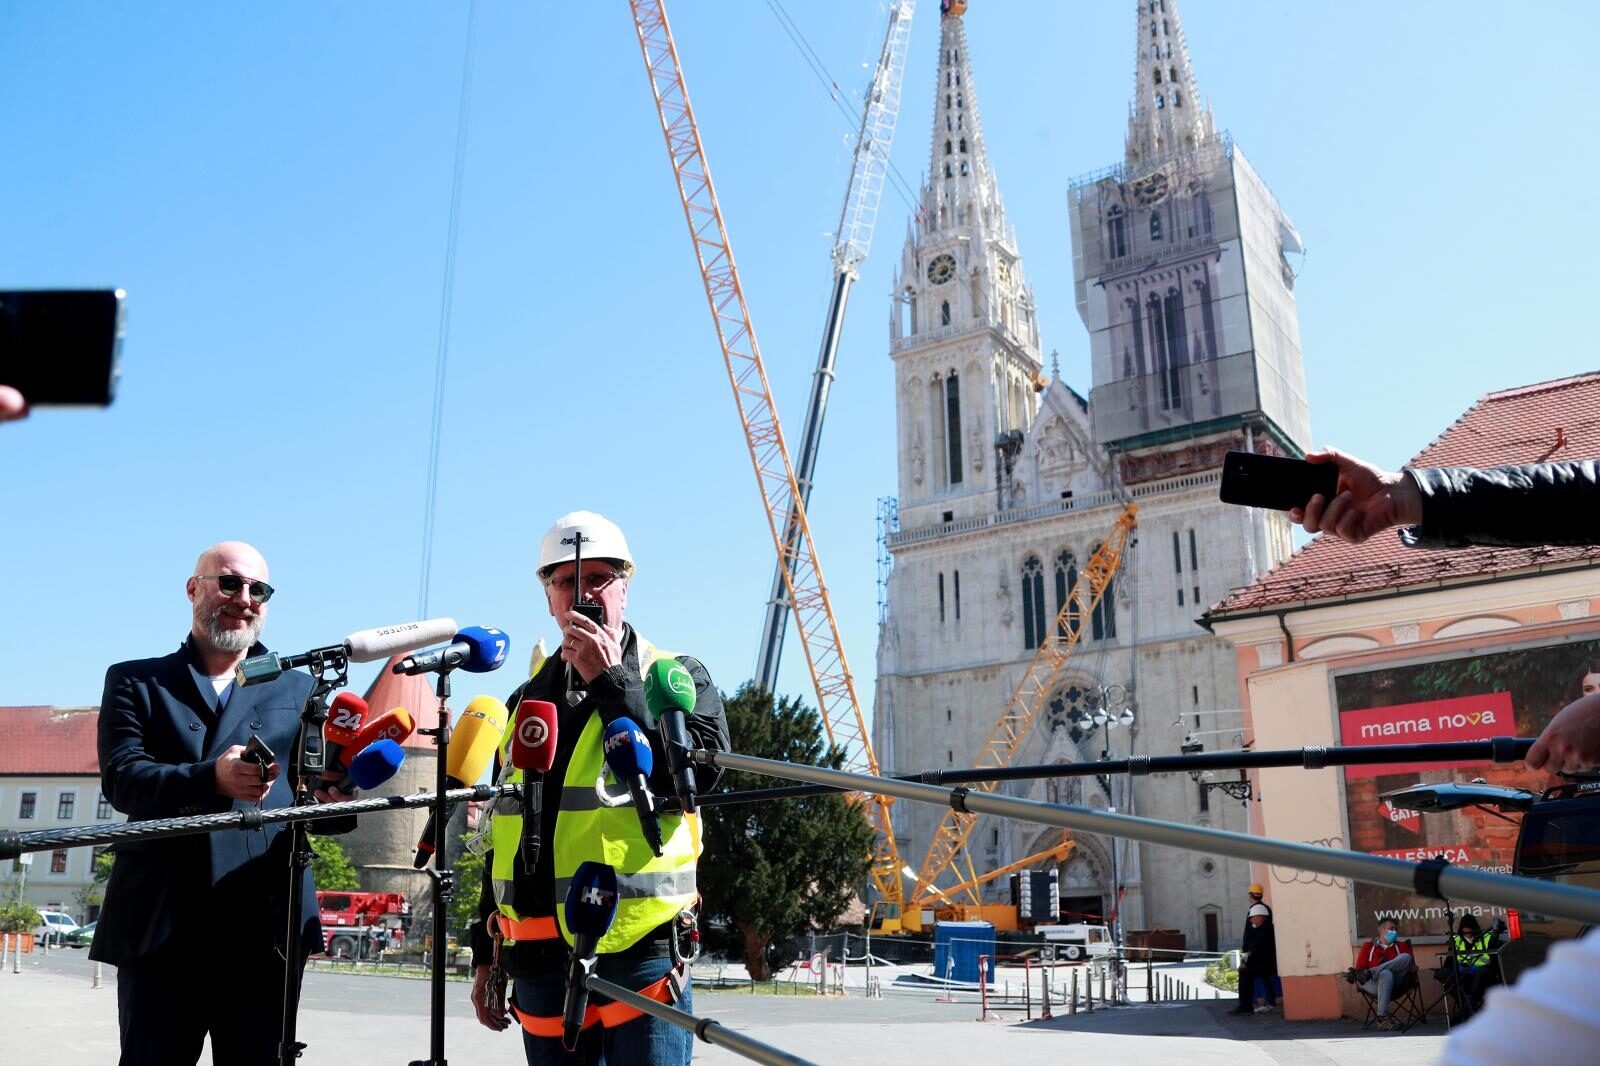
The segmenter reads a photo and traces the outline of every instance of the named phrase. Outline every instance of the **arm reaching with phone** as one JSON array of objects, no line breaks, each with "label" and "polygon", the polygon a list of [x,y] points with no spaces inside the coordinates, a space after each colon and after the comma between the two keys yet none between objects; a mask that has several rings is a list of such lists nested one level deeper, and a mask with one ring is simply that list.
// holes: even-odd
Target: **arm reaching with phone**
[{"label": "arm reaching with phone", "polygon": [[1330,448],[1305,456],[1312,463],[1336,463],[1339,468],[1338,491],[1331,501],[1315,495],[1304,508],[1291,509],[1289,517],[1310,532],[1327,532],[1356,544],[1391,526],[1404,525],[1400,538],[1408,547],[1441,548],[1475,546],[1600,545],[1600,465],[1592,460],[1502,466],[1482,469],[1467,467],[1411,468],[1391,473]]},{"label": "arm reaching with phone", "polygon": [[27,417],[28,411],[28,406],[25,398],[20,391],[13,387],[6,385],[0,385],[0,422],[19,420]]}]

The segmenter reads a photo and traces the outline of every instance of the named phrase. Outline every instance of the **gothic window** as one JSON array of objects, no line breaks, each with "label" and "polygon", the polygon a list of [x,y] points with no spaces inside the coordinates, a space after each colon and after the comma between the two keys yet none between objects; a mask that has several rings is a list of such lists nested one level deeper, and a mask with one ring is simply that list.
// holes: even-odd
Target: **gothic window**
[{"label": "gothic window", "polygon": [[1179,81],[1178,77],[1176,73],[1175,67],[1169,69],[1169,80],[1175,84]]},{"label": "gothic window", "polygon": [[964,154],[968,151],[966,139],[961,137],[959,144],[959,149],[960,153]]},{"label": "gothic window", "polygon": [[948,156],[952,154],[952,143],[948,138],[944,145],[944,154]]},{"label": "gothic window", "polygon": [[941,624],[945,622],[946,618],[945,591],[945,584],[943,572],[938,574],[937,582],[939,619]]},{"label": "gothic window", "polygon": [[946,435],[944,381],[936,374],[930,382],[928,395],[929,405],[929,417],[931,429],[930,458],[932,489],[936,491],[946,488],[946,465],[943,459],[946,448]]},{"label": "gothic window", "polygon": [[954,615],[955,619],[959,621],[961,616],[961,594],[960,587],[959,570],[953,570],[953,587]]},{"label": "gothic window", "polygon": [[1190,553],[1191,569],[1197,573],[1198,569],[1197,541],[1195,531],[1192,527],[1188,532],[1188,537]]},{"label": "gothic window", "polygon": [[[959,377],[952,372],[945,380],[946,433],[948,451],[949,475],[948,481],[951,486],[962,483],[963,477],[960,397],[959,396]],[[949,306],[947,301],[944,305],[946,325],[949,320]]]},{"label": "gothic window", "polygon": [[1112,258],[1120,258],[1127,255],[1126,225],[1121,206],[1112,206],[1108,212],[1108,216],[1110,235],[1110,254]]},{"label": "gothic window", "polygon": [[956,119],[956,127],[958,131],[963,129],[963,117],[961,114],[957,114]]},{"label": "gothic window", "polygon": [[1168,289],[1163,305],[1163,317],[1165,329],[1166,372],[1162,387],[1165,409],[1175,409],[1183,404],[1183,385],[1182,368],[1188,364],[1186,318],[1182,294],[1176,287]]},{"label": "gothic window", "polygon": [[1175,572],[1180,575],[1182,574],[1182,556],[1180,535],[1178,531],[1174,530],[1172,536],[1172,542],[1174,554]]},{"label": "gothic window", "polygon": [[1162,224],[1161,213],[1158,211],[1153,211],[1150,218],[1150,236],[1153,241],[1158,241],[1162,239]]},{"label": "gothic window", "polygon": [[955,83],[958,88],[961,84],[961,77],[958,71],[955,76]]},{"label": "gothic window", "polygon": [[1042,641],[1045,631],[1043,582],[1042,577],[1042,566],[1037,556],[1029,556],[1022,566],[1022,591],[1025,645],[1025,649],[1036,649]]},{"label": "gothic window", "polygon": [[1181,92],[1175,88],[1172,93],[1173,99],[1173,106],[1176,108],[1182,108]]},{"label": "gothic window", "polygon": [[946,122],[947,132],[953,131],[953,123],[951,117],[947,114],[946,118]]},{"label": "gothic window", "polygon": [[1165,105],[1165,101],[1162,94],[1158,93],[1155,97],[1155,103],[1156,109],[1164,109]]},{"label": "gothic window", "polygon": [[947,109],[953,106],[952,103],[952,95],[947,93],[946,98],[946,105]]},{"label": "gothic window", "polygon": [[962,160],[960,164],[960,171],[961,175],[965,176],[970,174],[970,169],[969,164],[966,160]]},{"label": "gothic window", "polygon": [[948,326],[951,322],[951,309],[948,301],[942,301],[940,314],[942,326]]},{"label": "gothic window", "polygon": [[[1078,571],[1074,557],[1069,551],[1062,551],[1055,560],[1055,576],[1056,606],[1058,618],[1067,604],[1069,595],[1073,593],[1078,577]],[[1058,626],[1057,635],[1064,638],[1068,635],[1068,626],[1075,634],[1081,627],[1081,603],[1074,602],[1073,610],[1066,621],[1061,622]]]},{"label": "gothic window", "polygon": [[1150,27],[1151,31],[1152,38],[1155,38],[1157,35],[1157,25],[1153,20]]},{"label": "gothic window", "polygon": [[[944,175],[947,179],[953,176],[953,170],[951,164],[947,162],[944,165]],[[941,208],[941,215],[942,217],[945,209]]]},{"label": "gothic window", "polygon": [[961,94],[957,94],[956,99],[957,102],[956,105],[959,108],[964,108],[964,102]]},{"label": "gothic window", "polygon": [[1162,32],[1164,36],[1169,33],[1168,27],[1167,20],[1163,19],[1161,25],[1162,23]]},{"label": "gothic window", "polygon": [[[1114,576],[1108,576],[1101,599],[1095,605],[1091,618],[1091,635],[1094,640],[1113,639],[1116,635],[1116,625]],[[1096,544],[1094,551],[1098,552],[1101,546]]]},{"label": "gothic window", "polygon": [[1156,67],[1153,72],[1154,80],[1154,84],[1162,84],[1162,75],[1160,67]]},{"label": "gothic window", "polygon": [[948,88],[952,83],[952,73],[948,71],[946,76],[947,80],[946,82]]}]

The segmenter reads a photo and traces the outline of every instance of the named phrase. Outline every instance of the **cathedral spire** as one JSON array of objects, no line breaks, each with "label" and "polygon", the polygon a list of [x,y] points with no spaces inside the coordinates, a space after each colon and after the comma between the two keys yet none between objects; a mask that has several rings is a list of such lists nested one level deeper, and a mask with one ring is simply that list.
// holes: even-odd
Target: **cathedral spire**
[{"label": "cathedral spire", "polygon": [[941,2],[941,39],[927,180],[922,191],[921,218],[925,235],[961,229],[965,235],[1008,238],[1002,205],[986,153],[962,14],[967,6],[957,0]]},{"label": "cathedral spire", "polygon": [[1125,158],[1130,172],[1173,153],[1197,147],[1215,135],[1210,107],[1201,100],[1175,0],[1136,0],[1136,92],[1130,112]]}]

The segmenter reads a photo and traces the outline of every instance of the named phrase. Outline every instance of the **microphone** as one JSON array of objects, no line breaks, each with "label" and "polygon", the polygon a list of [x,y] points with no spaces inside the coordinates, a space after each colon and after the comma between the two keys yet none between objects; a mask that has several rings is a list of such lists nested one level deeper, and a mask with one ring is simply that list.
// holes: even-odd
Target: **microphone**
[{"label": "microphone", "polygon": [[696,689],[690,673],[675,659],[663,658],[653,662],[644,680],[644,693],[647,707],[662,733],[675,792],[683,813],[692,814],[696,812],[696,786],[694,773],[688,757],[690,746],[684,713],[693,711],[696,700]]},{"label": "microphone", "polygon": [[445,672],[459,667],[470,672],[485,673],[498,669],[504,663],[509,647],[509,638],[505,633],[495,628],[469,627],[456,633],[447,647],[423,654],[410,656],[393,666],[392,672],[396,674],[415,675],[430,672]]},{"label": "microphone", "polygon": [[349,770],[349,779],[356,788],[364,790],[375,788],[387,781],[397,773],[405,758],[405,752],[395,740],[381,739],[366,747],[352,759]]},{"label": "microphone", "polygon": [[626,784],[633,800],[647,841],[657,858],[665,853],[656,811],[655,798],[650,792],[647,779],[653,768],[653,756],[648,737],[632,719],[622,715],[605,726],[603,746],[605,763],[617,780]]},{"label": "microphone", "polygon": [[241,687],[273,681],[287,670],[313,663],[343,658],[351,662],[368,662],[381,660],[447,639],[457,628],[453,619],[441,618],[361,631],[348,636],[340,644],[295,655],[281,656],[271,652],[243,660],[235,670],[235,680]]},{"label": "microphone", "polygon": [[325,777],[342,773],[346,765],[340,758],[344,749],[359,751],[353,745],[369,711],[368,703],[361,696],[348,692],[341,692],[332,701],[323,730],[325,742]]},{"label": "microphone", "polygon": [[524,873],[531,874],[536,866],[541,844],[542,787],[544,774],[550,770],[555,758],[558,734],[558,712],[554,703],[540,700],[523,700],[517,710],[517,727],[512,737],[511,764],[523,772],[521,860]]},{"label": "microphone", "polygon": [[[366,723],[348,747],[357,753],[357,757],[370,746],[388,740],[398,745],[411,735],[415,728],[415,723],[404,707],[397,707]],[[335,786],[341,791],[350,792],[357,784],[349,772]]]},{"label": "microphone", "polygon": [[[476,784],[490,764],[503,736],[509,712],[501,701],[491,696],[480,695],[469,703],[452,729],[446,760],[446,788],[460,788]],[[436,826],[434,810],[430,809],[429,817],[418,842],[413,867],[423,869],[435,851],[434,840]]]},{"label": "microphone", "polygon": [[562,1042],[567,1051],[574,1051],[584,1026],[589,994],[587,981],[594,971],[598,944],[614,920],[618,897],[616,872],[610,865],[586,861],[579,866],[570,883],[564,906],[565,923],[572,936],[573,945],[567,973],[563,1011]]}]

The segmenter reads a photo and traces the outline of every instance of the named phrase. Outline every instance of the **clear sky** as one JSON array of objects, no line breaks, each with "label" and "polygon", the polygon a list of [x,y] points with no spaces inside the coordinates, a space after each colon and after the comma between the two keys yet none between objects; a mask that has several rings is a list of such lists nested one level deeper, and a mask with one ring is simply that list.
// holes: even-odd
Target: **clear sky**
[{"label": "clear sky", "polygon": [[[289,652],[418,615],[430,423],[466,20],[464,3],[383,0],[247,4],[67,0],[0,4],[0,97],[7,101],[0,183],[0,288],[122,286],[129,295],[124,385],[108,412],[44,410],[0,433],[0,704],[94,704],[108,663],[171,650],[189,626],[182,585],[200,548],[221,538],[249,539],[269,557],[275,586],[267,642]],[[626,2],[479,3],[444,411],[429,612],[509,631],[517,669],[535,638],[555,633],[533,574],[539,536],[565,510],[596,508],[622,523],[640,564],[629,615],[658,644],[699,655],[725,690],[750,676],[774,554],[669,170]],[[1586,317],[1594,306],[1593,86],[1581,46],[1597,29],[1591,4],[1180,1],[1200,89],[1296,223],[1309,250],[1296,290],[1315,438],[1392,465],[1406,461],[1484,392],[1596,368]],[[828,290],[831,237],[848,173],[851,129],[767,3],[675,0],[669,12],[781,416],[797,439]],[[1070,179],[1120,160],[1135,46],[1135,3],[973,0],[966,19],[985,138],[1037,298],[1045,350],[1058,349],[1064,379],[1088,393],[1088,338],[1074,310],[1065,199]],[[812,506],[812,527],[860,693],[870,703],[876,638],[874,503],[896,489],[888,299],[910,208],[891,188],[847,324]],[[885,11],[876,0],[786,0],[788,13],[854,108],[880,45]],[[927,166],[938,33],[938,0],[920,0],[893,160],[913,185]],[[815,702],[792,634],[781,687]],[[481,689],[503,696],[515,682],[508,669]]]}]

